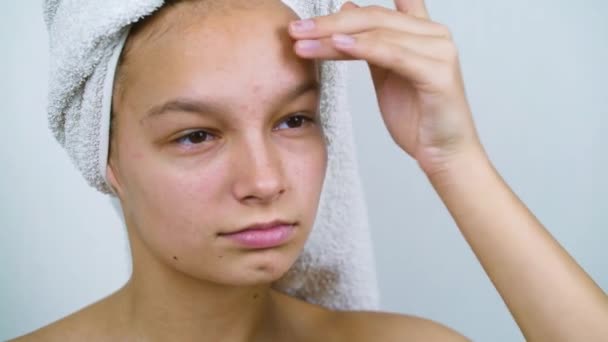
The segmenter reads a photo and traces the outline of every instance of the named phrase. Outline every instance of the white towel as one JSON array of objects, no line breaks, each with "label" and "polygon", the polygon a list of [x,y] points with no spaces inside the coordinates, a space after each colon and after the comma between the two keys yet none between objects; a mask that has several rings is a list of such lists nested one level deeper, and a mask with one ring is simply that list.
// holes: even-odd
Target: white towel
[{"label": "white towel", "polygon": [[[65,148],[76,166],[91,186],[102,192],[112,194],[105,177],[108,148],[111,96],[116,66],[131,24],[156,11],[163,5],[164,0],[44,0],[44,15],[49,33],[50,51],[49,117],[50,127],[59,143]],[[339,61],[322,61],[321,66],[321,93],[320,112],[328,142],[328,165],[317,216],[312,232],[300,256],[287,274],[273,285],[276,289],[309,302],[340,310],[378,310],[379,300],[373,254],[365,204],[356,161],[351,121],[346,94],[346,64]],[[281,0],[303,19],[336,12],[345,0]]]}]

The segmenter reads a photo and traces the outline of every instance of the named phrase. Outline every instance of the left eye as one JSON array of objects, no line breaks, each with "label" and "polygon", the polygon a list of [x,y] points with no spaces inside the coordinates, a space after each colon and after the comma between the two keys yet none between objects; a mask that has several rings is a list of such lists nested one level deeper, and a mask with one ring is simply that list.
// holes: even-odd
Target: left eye
[{"label": "left eye", "polygon": [[198,131],[194,131],[187,134],[177,139],[176,142],[183,145],[195,145],[210,141],[216,138],[213,134],[205,131],[200,130]]},{"label": "left eye", "polygon": [[311,118],[303,115],[293,115],[282,121],[276,128],[276,129],[280,129],[299,128],[313,121]]}]

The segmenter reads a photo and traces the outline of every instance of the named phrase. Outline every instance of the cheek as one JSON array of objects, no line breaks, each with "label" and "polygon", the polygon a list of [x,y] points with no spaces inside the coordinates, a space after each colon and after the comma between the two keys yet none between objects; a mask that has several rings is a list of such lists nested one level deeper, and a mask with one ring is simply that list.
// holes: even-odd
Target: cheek
[{"label": "cheek", "polygon": [[218,229],[222,229],[222,223],[215,214],[220,210],[226,194],[226,173],[222,165],[200,165],[185,168],[177,162],[169,162],[151,158],[141,158],[129,171],[129,204],[134,225],[140,232],[141,238],[167,256],[171,254],[194,254],[207,253],[211,251],[210,245]]},{"label": "cheek", "polygon": [[208,212],[213,211],[212,207],[220,202],[223,193],[226,173],[219,169],[201,167],[196,170],[183,170],[178,167],[166,166],[157,166],[152,170],[146,171],[146,175],[139,178],[140,182],[141,198],[145,203],[153,204],[152,210],[147,214],[164,216],[163,221],[174,222],[181,219],[188,218],[194,219],[204,217],[209,217]]},{"label": "cheek", "polygon": [[315,210],[317,205],[325,175],[327,162],[327,153],[326,148],[323,142],[320,140],[313,145],[311,145],[304,151],[300,151],[296,158],[292,155],[287,158],[285,163],[286,167],[286,173],[289,178],[288,182],[294,189],[301,201],[299,204],[308,211],[312,209]]}]

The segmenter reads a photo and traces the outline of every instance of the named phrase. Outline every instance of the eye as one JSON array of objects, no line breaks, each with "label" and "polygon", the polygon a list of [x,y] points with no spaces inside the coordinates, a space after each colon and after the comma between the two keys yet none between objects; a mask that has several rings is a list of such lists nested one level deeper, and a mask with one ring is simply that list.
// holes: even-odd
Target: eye
[{"label": "eye", "polygon": [[307,124],[315,122],[313,121],[315,120],[310,117],[305,115],[293,115],[280,122],[276,129],[288,129],[299,128],[304,126]]},{"label": "eye", "polygon": [[205,131],[199,130],[197,131],[193,131],[175,140],[178,144],[187,145],[192,145],[201,144],[201,143],[216,139],[215,135]]}]

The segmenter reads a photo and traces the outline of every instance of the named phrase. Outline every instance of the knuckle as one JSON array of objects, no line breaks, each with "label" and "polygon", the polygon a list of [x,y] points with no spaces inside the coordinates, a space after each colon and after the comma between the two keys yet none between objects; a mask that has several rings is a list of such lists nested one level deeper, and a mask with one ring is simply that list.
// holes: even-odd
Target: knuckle
[{"label": "knuckle", "polygon": [[435,30],[437,34],[437,35],[441,36],[450,40],[452,39],[452,34],[450,29],[446,26],[442,24],[436,23],[435,26]]}]

